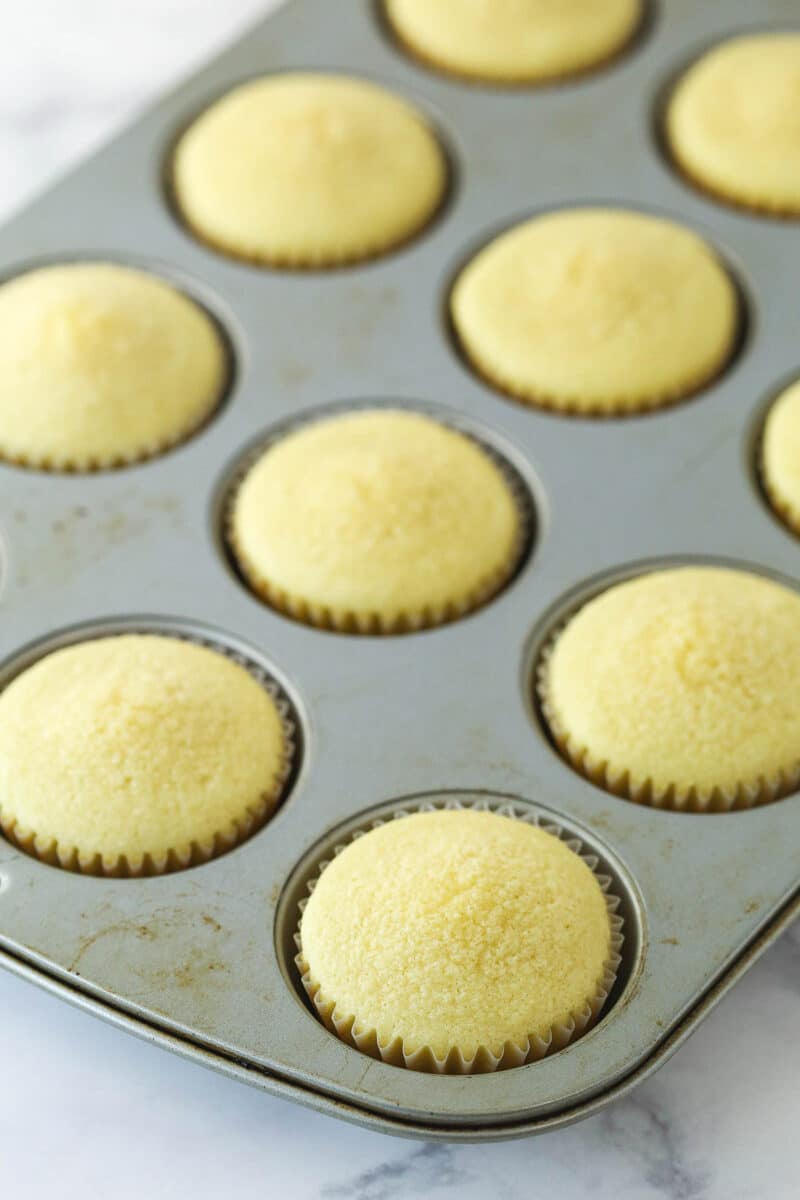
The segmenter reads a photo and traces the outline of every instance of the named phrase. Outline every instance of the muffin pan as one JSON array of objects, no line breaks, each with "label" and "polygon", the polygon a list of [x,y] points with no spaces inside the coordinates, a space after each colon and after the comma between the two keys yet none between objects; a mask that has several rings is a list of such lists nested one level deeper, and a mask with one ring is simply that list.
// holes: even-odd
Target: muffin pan
[{"label": "muffin pan", "polygon": [[[724,208],[692,189],[664,160],[655,128],[663,85],[705,45],[753,24],[750,5],[672,0],[655,11],[630,53],[585,79],[541,89],[477,87],[426,71],[391,43],[372,4],[293,0],[0,230],[0,268],[7,277],[35,263],[86,257],[131,262],[162,273],[206,305],[227,333],[235,362],[227,400],[206,427],[183,445],[142,465],[88,475],[57,475],[0,464],[0,686],[54,643],[128,627],[176,631],[224,645],[266,671],[286,695],[298,732],[298,766],[285,800],[267,825],[241,846],[204,865],[152,879],[97,879],[54,868],[0,842],[0,962],[130,1031],[269,1091],[382,1130],[447,1140],[500,1138],[565,1125],[627,1091],[668,1057],[732,983],[800,910],[800,798],[796,794],[754,810],[704,816],[657,811],[610,796],[574,773],[549,744],[536,710],[531,686],[538,647],[579,602],[611,580],[668,561],[731,561],[800,586],[800,544],[766,506],[754,466],[766,398],[800,370],[795,301],[800,239],[791,224]],[[334,845],[395,807],[460,799],[526,808],[581,842],[611,877],[625,925],[624,957],[614,992],[594,1029],[552,1057],[490,1076],[434,1077],[376,1062],[328,1034],[304,1001],[293,963],[297,904],[307,881]],[[438,629],[382,638],[329,633],[286,619],[257,600],[229,568],[222,531],[225,497],[248,446],[323,406],[371,402],[432,406],[498,450],[529,489],[536,514],[533,548],[510,585],[483,609]],[[447,291],[460,264],[496,230],[536,211],[589,201],[664,213],[703,234],[733,268],[746,303],[747,329],[740,352],[723,376],[686,403],[647,416],[601,420],[559,417],[505,400],[469,372],[452,342],[446,317]],[[272,272],[229,260],[195,241],[169,210],[167,160],[177,132],[213,98],[244,78],[294,67],[362,73],[406,95],[433,119],[454,166],[449,202],[421,237],[376,262],[328,272]],[[793,0],[772,0],[762,19],[773,26],[792,25]]]}]

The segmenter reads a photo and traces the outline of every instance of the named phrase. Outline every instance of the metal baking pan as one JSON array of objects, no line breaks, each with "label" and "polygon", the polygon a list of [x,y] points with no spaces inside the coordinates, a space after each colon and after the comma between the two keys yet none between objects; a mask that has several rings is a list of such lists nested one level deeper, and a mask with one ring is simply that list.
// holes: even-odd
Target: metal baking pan
[{"label": "metal baking pan", "polygon": [[[770,513],[759,491],[753,459],[764,405],[780,383],[800,370],[794,301],[800,258],[796,227],[718,206],[679,179],[660,153],[654,120],[665,83],[706,44],[754,24],[745,0],[670,0],[657,8],[630,52],[594,75],[549,88],[503,90],[466,84],[427,72],[394,47],[370,3],[293,0],[1,229],[0,270],[8,276],[36,262],[103,256],[144,265],[173,279],[208,306],[229,335],[237,366],[225,406],[203,431],[178,449],[142,465],[90,475],[57,475],[0,465],[0,686],[45,648],[107,629],[154,627],[214,638],[270,670],[294,705],[303,750],[290,795],[267,826],[244,845],[209,864],[159,878],[115,880],[86,877],[49,867],[0,842],[0,956],[5,966],[132,1031],[270,1091],[370,1126],[425,1138],[495,1139],[554,1127],[596,1110],[657,1067],[800,908],[800,798],[793,796],[752,811],[702,816],[656,811],[608,795],[574,773],[546,741],[531,699],[531,666],[544,633],[579,600],[609,580],[659,562],[692,559],[736,561],[800,586],[800,545]],[[331,1036],[303,1003],[291,959],[297,900],[319,857],[342,833],[405,798],[448,794],[531,803],[597,853],[620,895],[626,923],[625,959],[612,1001],[594,1030],[552,1058],[494,1075],[436,1078],[375,1062]],[[247,593],[226,558],[220,530],[227,488],[254,439],[323,405],[367,401],[433,405],[505,455],[529,488],[536,508],[535,545],[517,576],[497,599],[467,618],[432,631],[382,639],[315,631],[278,615]],[[732,367],[697,398],[650,416],[604,421],[561,418],[503,400],[469,372],[454,349],[445,318],[447,289],[461,262],[495,230],[537,210],[588,202],[635,206],[668,215],[701,232],[731,264],[747,304],[747,333]],[[447,208],[421,237],[394,254],[359,267],[318,273],[262,270],[226,259],[192,240],[169,211],[164,167],[177,132],[213,98],[246,77],[296,67],[363,73],[408,97],[431,116],[453,161],[453,185]],[[774,0],[762,9],[761,24],[792,25],[794,0]]]}]

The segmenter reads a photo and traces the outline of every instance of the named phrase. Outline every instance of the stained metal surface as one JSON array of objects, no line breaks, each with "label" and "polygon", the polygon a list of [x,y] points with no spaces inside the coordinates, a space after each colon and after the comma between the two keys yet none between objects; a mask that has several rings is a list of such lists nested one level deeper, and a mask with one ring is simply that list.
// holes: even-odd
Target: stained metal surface
[{"label": "stained metal surface", "polygon": [[[7,276],[34,261],[110,256],[161,271],[204,301],[228,332],[237,359],[233,388],[221,412],[195,439],[149,464],[88,476],[58,476],[0,465],[0,685],[25,662],[24,648],[83,622],[89,631],[150,620],[223,640],[265,664],[289,693],[302,726],[304,755],[291,795],[270,823],[245,845],[207,865],[158,879],[109,880],[81,877],[40,864],[0,841],[0,962],[124,1027],[271,1091],[387,1131],[451,1138],[497,1138],[552,1127],[588,1114],[655,1068],[796,912],[800,901],[800,796],[748,812],[703,817],[653,811],[614,798],[581,779],[555,754],[535,721],[529,698],[531,657],[546,624],[568,609],[573,592],[640,563],[690,557],[733,560],[800,584],[800,546],[765,507],[753,477],[754,436],[766,396],[800,369],[794,298],[800,267],[798,226],[723,209],[685,185],[662,160],[652,128],[663,83],[701,47],[754,22],[745,0],[665,2],[633,51],[602,73],[559,87],[504,92],[443,79],[411,63],[387,40],[369,3],[293,0],[0,230],[0,271]],[[616,863],[630,887],[642,944],[620,1000],[591,1033],[550,1059],[496,1075],[440,1079],[376,1063],[331,1036],[303,1006],[281,970],[279,903],[300,860],[330,829],[402,796],[448,790],[503,793],[546,806]],[[270,428],[326,404],[374,400],[442,405],[502,452],[529,486],[537,508],[537,543],[516,580],[493,603],[466,619],[427,633],[382,639],[332,635],[300,626],[267,609],[245,590],[226,562],[218,532],[224,487],[246,447]],[[563,419],[506,402],[469,373],[452,347],[443,313],[454,270],[497,229],[539,209],[591,202],[643,207],[681,220],[707,237],[733,266],[748,304],[747,337],[732,368],[700,396],[671,410],[618,422]],[[404,94],[431,114],[453,157],[455,186],[447,209],[423,236],[397,253],[361,267],[325,273],[276,273],[229,261],[195,242],[175,221],[164,198],[164,162],[177,130],[213,97],[246,76],[296,67],[365,73]],[[760,25],[798,25],[793,0],[773,0],[760,9]]]}]

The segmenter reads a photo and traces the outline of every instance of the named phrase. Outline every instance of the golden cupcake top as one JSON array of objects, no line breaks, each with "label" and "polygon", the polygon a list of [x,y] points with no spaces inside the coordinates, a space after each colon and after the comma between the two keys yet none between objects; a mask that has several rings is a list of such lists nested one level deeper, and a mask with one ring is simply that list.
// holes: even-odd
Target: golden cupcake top
[{"label": "golden cupcake top", "polygon": [[556,740],[573,763],[598,782],[629,797],[671,807],[694,808],[744,806],[784,794],[800,781],[800,595],[766,578],[740,570],[714,567],[680,567],[650,573],[609,588],[584,606],[557,637],[540,679],[544,712]]},{"label": "golden cupcake top", "polygon": [[641,21],[641,0],[384,0],[386,16],[397,37],[413,54],[446,71],[483,81],[499,83],[540,82],[586,71],[613,57],[630,39]]},{"label": "golden cupcake top", "polygon": [[450,306],[454,327],[466,358],[489,383],[525,402],[546,408],[591,415],[631,413],[668,404],[694,391],[720,371],[735,347],[739,318],[737,296],[729,275],[713,251],[695,233],[670,221],[632,211],[584,208],[546,213],[514,227],[488,244],[463,268],[452,291]]},{"label": "golden cupcake top", "polygon": [[273,443],[250,469],[234,497],[228,538],[245,579],[268,603],[312,624],[369,632],[390,631],[435,624],[473,608],[494,593],[512,574],[523,545],[520,511],[508,481],[490,456],[468,437],[420,413],[375,408],[314,421]]},{"label": "golden cupcake top", "polygon": [[228,372],[227,354],[214,322],[196,303],[162,280],[136,269],[110,263],[76,262],[34,269],[0,284],[0,457],[25,465],[58,470],[86,470],[129,463],[156,454],[190,435],[207,419],[220,400]]},{"label": "golden cupcake top", "polygon": [[16,677],[0,695],[0,824],[9,838],[41,857],[81,869],[116,874],[148,872],[201,860],[239,841],[272,810],[278,799],[289,752],[275,701],[247,670],[220,653],[173,637],[134,634],[105,637],[72,645],[47,655]]},{"label": "golden cupcake top", "polygon": [[439,142],[425,119],[398,95],[365,80],[332,73],[291,73],[272,75],[243,84],[219,99],[190,126],[177,145],[172,166],[173,195],[181,215],[196,235],[227,254],[278,267],[333,266],[378,255],[410,238],[428,222],[444,197],[448,168]]},{"label": "golden cupcake top", "polygon": [[322,872],[303,912],[299,938],[307,983],[318,1006],[335,1005],[334,1020],[357,1037],[375,1030],[378,1045],[388,1052],[400,1039],[405,1057],[427,1048],[441,1061],[457,1049],[467,1061],[484,1048],[500,1059],[508,1042],[525,1050],[532,1038],[548,1039],[554,1026],[567,1022],[596,996],[612,952],[608,907],[596,878],[580,857],[550,833],[518,819],[477,810],[446,810],[414,814],[391,820],[350,843]]},{"label": "golden cupcake top", "polygon": [[761,473],[765,489],[774,508],[796,532],[800,532],[800,380],[784,390],[771,407],[764,426],[761,450]]},{"label": "golden cupcake top", "polygon": [[678,82],[666,110],[666,136],[676,164],[696,183],[726,201],[778,214],[800,214],[800,33],[778,32],[740,36],[723,42],[696,61]]}]

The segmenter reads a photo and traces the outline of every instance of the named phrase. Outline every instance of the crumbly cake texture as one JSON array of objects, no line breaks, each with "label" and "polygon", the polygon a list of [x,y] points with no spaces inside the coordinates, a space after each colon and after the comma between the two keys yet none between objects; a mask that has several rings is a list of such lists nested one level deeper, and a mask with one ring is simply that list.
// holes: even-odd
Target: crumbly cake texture
[{"label": "crumbly cake texture", "polygon": [[523,519],[517,500],[500,467],[473,440],[425,415],[391,409],[352,412],[308,424],[272,444],[248,471],[233,500],[228,537],[244,577],[263,600],[299,619],[324,627],[365,632],[389,632],[432,625],[462,614],[490,597],[513,573],[523,545]]},{"label": "crumbly cake texture", "polygon": [[583,1029],[599,1008],[613,954],[609,907],[595,875],[578,855],[552,834],[518,819],[489,812],[465,809],[418,813],[393,819],[351,842],[321,873],[304,910],[300,928],[300,962],[305,985],[323,1019],[345,1039],[391,1062],[429,1070],[438,1068],[488,1070],[542,1056],[531,1044],[564,1044],[564,1029]]},{"label": "crumbly cake texture", "polygon": [[540,82],[586,71],[613,57],[631,38],[642,19],[641,0],[455,0],[385,0],[386,17],[399,40],[416,56],[448,72],[488,82],[501,83]]},{"label": "crumbly cake texture", "polygon": [[716,567],[679,567],[647,574],[609,588],[580,609],[556,638],[541,667],[539,686],[545,717],[560,748],[578,769],[603,786],[628,798],[661,806],[697,810],[745,807],[784,795],[800,782],[800,595],[772,580],[743,571]]},{"label": "crumbly cake texture", "polygon": [[436,135],[420,114],[400,97],[366,80],[332,74],[284,73],[245,83],[217,101],[190,126],[175,148],[172,175],[175,204],[194,233],[224,253],[264,264],[289,267],[333,267],[381,254],[415,235],[431,218],[442,201],[447,185],[447,162]]},{"label": "crumbly cake texture", "polygon": [[737,292],[725,268],[705,243],[691,231],[669,221],[631,211],[583,208],[542,215],[516,226],[492,241],[469,262],[457,279],[451,295],[451,318],[465,356],[489,383],[523,401],[546,408],[589,415],[624,414],[662,406],[686,396],[717,375],[735,348],[739,319]]},{"label": "crumbly cake texture", "polygon": [[764,427],[761,450],[761,475],[765,490],[774,509],[796,533],[800,534],[800,381],[796,381],[780,394],[769,411]]},{"label": "crumbly cake texture", "polygon": [[92,873],[121,874],[154,873],[204,860],[235,844],[266,818],[277,802],[286,770],[288,750],[283,726],[274,700],[249,672],[219,652],[168,636],[134,634],[99,638],[52,652],[19,675],[0,695],[0,824],[10,839],[45,860]]},{"label": "crumbly cake texture", "polygon": [[742,36],[722,43],[698,60],[679,81],[667,106],[665,128],[668,144],[676,163],[693,182],[725,201],[778,215],[800,215],[800,33],[785,32]]},{"label": "crumbly cake texture", "polygon": [[228,372],[227,353],[214,322],[200,307],[166,282],[142,271],[111,263],[77,262],[33,269],[0,285],[0,457],[29,466],[59,470],[88,470],[133,462],[153,455],[191,435],[209,416],[221,398]]}]

